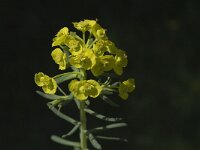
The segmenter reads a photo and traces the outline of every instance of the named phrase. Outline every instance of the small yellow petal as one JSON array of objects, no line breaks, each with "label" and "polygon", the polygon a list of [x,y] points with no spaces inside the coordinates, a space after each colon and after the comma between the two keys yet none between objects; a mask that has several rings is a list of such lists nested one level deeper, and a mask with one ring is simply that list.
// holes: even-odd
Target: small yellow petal
[{"label": "small yellow petal", "polygon": [[129,79],[123,82],[123,84],[127,87],[127,91],[130,92],[132,92],[135,88],[135,80],[131,78],[132,79]]},{"label": "small yellow petal", "polygon": [[58,64],[59,64],[59,63],[62,59],[63,53],[61,49],[60,48],[56,48],[56,49],[52,51],[51,55],[54,61]]},{"label": "small yellow petal", "polygon": [[106,34],[106,30],[101,27],[97,22],[93,27],[92,29],[92,33],[95,38],[98,39],[107,39]]},{"label": "small yellow petal", "polygon": [[123,68],[116,65],[115,65],[113,69],[114,69],[114,72],[118,75],[122,75],[123,71]]},{"label": "small yellow petal", "polygon": [[53,94],[55,93],[57,89],[57,85],[56,81],[52,78],[51,78],[43,73],[41,72],[37,73],[39,74],[35,74],[35,82],[38,86],[42,87],[43,91],[48,94]]},{"label": "small yellow petal", "polygon": [[35,82],[37,85],[41,87],[45,85],[46,81],[50,80],[49,79],[49,77],[43,73],[41,72],[37,73],[36,73],[34,77]]},{"label": "small yellow petal", "polygon": [[120,92],[119,95],[122,99],[127,100],[128,98],[128,93],[124,92]]},{"label": "small yellow petal", "polygon": [[87,83],[89,83],[91,87],[90,90],[90,95],[88,96],[95,98],[98,96],[99,96],[100,92],[101,94],[102,88],[97,81],[90,79],[92,80],[87,80]]},{"label": "small yellow petal", "polygon": [[78,22],[75,22],[73,23],[75,28],[78,30],[82,31],[83,32],[89,31],[90,30],[95,26],[96,22],[95,20],[87,20],[86,18],[86,20]]},{"label": "small yellow petal", "polygon": [[68,85],[69,91],[73,92],[74,91],[78,88],[78,85],[79,81],[75,79],[71,81]]},{"label": "small yellow petal", "polygon": [[59,64],[59,69],[61,70],[65,70],[66,69],[67,59],[66,53],[62,53],[64,52],[59,48],[56,48],[56,49],[52,51],[51,55],[56,64]]},{"label": "small yellow petal", "polygon": [[120,82],[119,91],[119,95],[123,100],[124,98],[124,100],[128,98],[128,93],[133,92],[133,91],[135,88],[135,83],[134,79],[130,78],[132,79],[129,79],[121,83]]},{"label": "small yellow petal", "polygon": [[56,81],[52,78],[50,79],[49,80],[46,85],[42,86],[43,91],[48,94],[55,94],[57,89],[57,85]]},{"label": "small yellow petal", "polygon": [[59,30],[59,32],[55,35],[58,37],[62,36],[63,35],[68,35],[69,33],[69,29],[67,27],[63,27],[63,28]]},{"label": "small yellow petal", "polygon": [[97,57],[96,60],[95,64],[92,66],[91,70],[94,76],[99,76],[104,73],[103,66],[102,62],[101,62],[100,58]]},{"label": "small yellow petal", "polygon": [[80,81],[76,80],[72,80],[69,84],[69,89],[75,97],[79,100],[85,100],[89,97],[87,96],[95,98],[99,95],[102,90],[102,88],[99,84],[99,83],[94,80],[82,80]]},{"label": "small yellow petal", "polygon": [[69,29],[66,27],[63,28],[57,33],[55,38],[53,38],[53,40],[52,47],[64,44],[66,40],[67,36],[68,38],[69,33]]},{"label": "small yellow petal", "polygon": [[95,56],[92,50],[87,48],[88,49],[83,49],[81,52],[76,55],[72,55],[70,59],[70,64],[75,67],[78,68],[82,68],[86,70],[92,69],[90,68],[94,65],[95,61]]}]

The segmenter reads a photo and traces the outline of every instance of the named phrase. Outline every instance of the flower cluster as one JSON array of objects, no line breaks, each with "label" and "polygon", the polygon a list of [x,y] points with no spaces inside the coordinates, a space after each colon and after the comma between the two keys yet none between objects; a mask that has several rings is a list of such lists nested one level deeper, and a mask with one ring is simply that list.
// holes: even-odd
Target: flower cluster
[{"label": "flower cluster", "polygon": [[123,99],[127,99],[128,97],[128,93],[133,92],[133,91],[135,88],[135,83],[134,79],[129,79],[125,81],[121,83],[120,82],[119,91],[119,96]]},{"label": "flower cluster", "polygon": [[[121,75],[123,72],[123,67],[126,67],[127,63],[127,57],[126,52],[122,50],[117,48],[114,43],[110,41],[106,35],[106,30],[101,27],[95,20],[85,20],[83,21],[74,23],[74,27],[78,30],[82,31],[84,35],[82,39],[73,32],[69,32],[69,29],[66,27],[62,28],[56,35],[56,36],[53,40],[52,46],[55,47],[53,46],[67,47],[69,50],[68,56],[69,58],[69,62],[64,62],[66,55],[65,56],[61,50],[57,48],[52,52],[52,56],[56,63],[59,64],[59,68],[62,70],[67,68],[66,67],[67,63],[69,63],[77,68],[81,68],[87,70],[91,70],[94,76],[100,76],[106,71],[114,70],[116,74]],[[85,33],[88,32],[89,36],[87,42],[85,42]]]},{"label": "flower cluster", "polygon": [[46,75],[41,72],[40,72],[36,74],[35,75],[35,83],[40,87],[42,87],[43,91],[48,94],[52,94],[56,93],[57,88],[57,84],[55,80]]},{"label": "flower cluster", "polygon": [[72,80],[69,84],[69,89],[78,100],[86,100],[88,97],[89,96],[93,98],[95,98],[99,95],[102,90],[102,88],[99,84],[99,83],[94,80],[83,80],[79,81],[75,79],[76,80]]},{"label": "flower cluster", "polygon": [[[74,71],[70,73],[76,73],[80,75],[69,79],[74,79],[70,82],[68,86],[70,91],[76,99],[81,100],[85,100],[89,97],[95,98],[101,94],[106,88],[113,92],[118,91],[119,95],[122,99],[128,99],[128,93],[134,91],[135,85],[133,78],[123,82],[118,82],[118,86],[114,86],[98,82],[94,80],[86,80],[85,73],[82,73],[90,70],[92,74],[96,77],[100,78],[100,76],[106,72],[113,70],[116,75],[122,75],[124,66],[125,68],[128,62],[126,52],[116,47],[114,43],[108,39],[106,34],[106,30],[98,24],[96,20],[84,20],[82,21],[73,23],[74,27],[82,33],[82,38],[75,33],[77,32],[70,32],[68,28],[64,27],[58,32],[53,40],[52,47],[56,47],[51,53],[51,55],[56,64],[58,64],[60,70],[65,70],[71,67]],[[43,73],[39,73],[35,75],[35,82],[38,86],[42,87],[43,91],[48,94],[55,94],[57,87],[57,77],[63,77],[62,80],[66,76],[68,81],[68,77],[65,73],[51,78]]]}]

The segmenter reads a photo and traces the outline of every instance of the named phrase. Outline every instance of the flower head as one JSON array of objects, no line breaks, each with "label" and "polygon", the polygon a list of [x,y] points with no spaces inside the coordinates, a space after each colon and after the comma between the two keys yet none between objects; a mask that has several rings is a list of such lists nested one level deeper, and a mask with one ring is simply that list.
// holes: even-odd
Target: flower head
[{"label": "flower head", "polygon": [[56,49],[52,51],[51,55],[56,64],[60,65],[59,66],[60,71],[61,70],[65,70],[66,69],[67,59],[66,53],[63,52],[60,48],[56,48]]},{"label": "flower head", "polygon": [[64,44],[66,39],[69,34],[69,29],[66,27],[63,28],[57,33],[55,38],[53,40],[52,47]]},{"label": "flower head", "polygon": [[96,61],[94,65],[91,70],[94,76],[98,76],[104,73],[104,71],[108,71],[112,70],[114,63],[114,57],[111,55],[105,55],[103,56],[98,57],[97,56]]},{"label": "flower head", "polygon": [[70,62],[71,65],[77,68],[82,68],[87,70],[92,69],[90,68],[94,65],[95,61],[95,56],[92,50],[87,48],[83,48],[80,52],[75,55],[71,55]]},{"label": "flower head", "polygon": [[107,46],[107,42],[104,40],[101,39],[97,40],[97,41],[93,46],[92,50],[93,50],[96,56],[101,56],[107,51],[107,47],[105,46]]},{"label": "flower head", "polygon": [[72,80],[69,84],[69,89],[78,100],[85,100],[89,97],[95,98],[99,95],[102,90],[102,88],[99,84],[99,83],[94,80],[83,80],[79,81],[75,79],[76,80]]},{"label": "flower head", "polygon": [[92,29],[92,33],[95,38],[98,39],[107,39],[106,32],[106,30],[101,27],[97,22],[93,27]]},{"label": "flower head", "polygon": [[106,44],[107,50],[110,54],[116,54],[118,50],[118,49],[113,42],[112,42],[108,40],[106,40]]},{"label": "flower head", "polygon": [[82,47],[81,42],[76,39],[70,39],[72,40],[68,40],[67,46],[69,47],[69,50],[72,55],[76,55],[80,52],[81,52]]},{"label": "flower head", "polygon": [[42,87],[43,91],[48,94],[55,94],[57,89],[57,85],[56,81],[52,78],[51,78],[43,73],[41,72],[37,73],[36,72],[34,79],[36,84],[40,87]]},{"label": "flower head", "polygon": [[134,79],[129,79],[125,81],[121,83],[120,82],[119,91],[119,95],[121,98],[125,100],[128,99],[128,93],[133,92],[133,91],[135,88],[135,83]]},{"label": "flower head", "polygon": [[85,21],[75,22],[73,23],[75,28],[83,32],[84,32],[88,31],[92,29],[96,23],[96,21],[94,20],[83,20]]},{"label": "flower head", "polygon": [[126,67],[128,62],[128,61],[126,53],[122,50],[118,49],[116,53],[115,58],[114,70],[116,74],[121,75],[123,72],[123,67]]}]

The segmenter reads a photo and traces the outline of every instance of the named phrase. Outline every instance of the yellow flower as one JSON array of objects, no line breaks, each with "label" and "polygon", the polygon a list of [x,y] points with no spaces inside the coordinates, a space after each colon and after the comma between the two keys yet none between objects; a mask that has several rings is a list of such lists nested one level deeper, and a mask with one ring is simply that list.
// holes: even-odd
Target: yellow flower
[{"label": "yellow flower", "polygon": [[123,72],[123,67],[126,67],[128,62],[126,53],[122,50],[118,49],[116,55],[115,54],[115,59],[114,70],[116,74],[121,75]]},{"label": "yellow flower", "polygon": [[95,55],[100,56],[102,56],[105,52],[109,52],[111,54],[115,54],[119,53],[119,49],[116,47],[114,43],[107,39],[99,39],[93,44],[93,48],[92,48],[95,54]]},{"label": "yellow flower", "polygon": [[106,40],[106,44],[107,50],[110,54],[116,54],[118,50],[118,49],[113,42],[112,42],[108,40]]},{"label": "yellow flower", "polygon": [[102,88],[99,84],[99,83],[94,80],[83,80],[79,81],[75,79],[70,82],[68,86],[69,86],[69,91],[71,91],[74,96],[79,100],[85,100],[89,97],[95,98],[99,95],[102,90]]},{"label": "yellow flower", "polygon": [[69,40],[67,45],[69,48],[69,50],[72,55],[77,55],[80,51],[81,53],[82,46],[80,42],[81,41],[79,41],[75,39],[70,39],[72,40]]},{"label": "yellow flower", "polygon": [[99,84],[99,83],[94,80],[90,79],[91,80],[87,80],[87,83],[85,87],[86,88],[85,92],[86,90],[86,94],[87,92],[89,96],[93,98],[97,98],[95,97],[99,96],[100,92],[101,94],[102,88]]},{"label": "yellow flower", "polygon": [[107,39],[106,34],[106,30],[101,27],[97,22],[93,27],[91,31],[92,31],[93,36],[97,39]]},{"label": "yellow flower", "polygon": [[43,86],[42,87],[43,91],[48,94],[55,94],[57,89],[57,85],[56,81],[52,78],[50,78],[47,84]]},{"label": "yellow flower", "polygon": [[95,61],[95,56],[92,50],[87,48],[83,48],[77,55],[71,55],[70,62],[71,65],[77,68],[82,68],[87,70],[92,69],[90,68],[94,65]]},{"label": "yellow flower", "polygon": [[88,25],[89,23],[90,28],[91,28],[96,24],[96,20],[90,20],[86,19],[84,20]]},{"label": "yellow flower", "polygon": [[75,28],[83,32],[85,32],[91,30],[96,23],[96,21],[94,20],[83,20],[85,21],[75,22],[73,23]]},{"label": "yellow flower", "polygon": [[36,73],[34,79],[36,84],[40,87],[42,87],[43,91],[48,94],[55,94],[57,89],[57,85],[56,81],[52,78],[51,78],[43,73],[41,72],[37,73],[39,74]]},{"label": "yellow flower", "polygon": [[94,76],[98,76],[104,73],[104,71],[108,71],[112,70],[114,63],[114,57],[111,55],[105,55],[103,56],[98,57],[97,56],[96,61],[94,65],[91,70]]},{"label": "yellow flower", "polygon": [[125,100],[128,99],[128,93],[133,92],[135,88],[135,83],[134,79],[129,79],[125,81],[121,83],[120,82],[119,91],[119,96],[123,99]]},{"label": "yellow flower", "polygon": [[49,77],[43,73],[41,72],[37,73],[39,74],[35,74],[34,79],[36,84],[41,87],[44,86],[47,81],[48,81]]},{"label": "yellow flower", "polygon": [[56,48],[56,49],[52,51],[51,55],[56,64],[59,64],[59,69],[61,70],[65,70],[66,69],[67,59],[66,53],[63,52],[60,48]]},{"label": "yellow flower", "polygon": [[64,44],[66,39],[69,34],[69,29],[66,27],[63,28],[57,33],[55,38],[53,38],[53,40],[52,47]]},{"label": "yellow flower", "polygon": [[96,42],[95,43],[93,46],[93,48],[92,48],[96,56],[101,56],[107,51],[107,47],[105,46],[107,46],[107,42],[104,40],[100,39]]}]

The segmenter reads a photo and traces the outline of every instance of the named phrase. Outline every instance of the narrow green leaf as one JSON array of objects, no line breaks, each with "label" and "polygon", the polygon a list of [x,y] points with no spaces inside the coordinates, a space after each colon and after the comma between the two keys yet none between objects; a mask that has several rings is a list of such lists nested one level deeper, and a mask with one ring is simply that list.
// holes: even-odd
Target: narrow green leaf
[{"label": "narrow green leaf", "polygon": [[105,131],[111,129],[123,127],[124,127],[128,125],[125,123],[116,123],[108,125],[95,128],[90,130],[89,132],[94,133],[101,131]]},{"label": "narrow green leaf", "polygon": [[123,119],[121,118],[115,118],[107,117],[103,115],[97,113],[90,109],[84,109],[85,111],[86,112],[93,116],[97,118],[105,121],[114,122],[120,121]]},{"label": "narrow green leaf", "polygon": [[53,135],[51,136],[51,140],[53,140],[53,141],[63,145],[75,147],[80,147],[80,143],[78,142],[71,141],[67,140],[55,135]]},{"label": "narrow green leaf", "polygon": [[55,79],[57,83],[58,84],[59,84],[68,80],[70,80],[78,77],[78,74],[76,73],[71,72],[69,73],[64,75],[56,78]]},{"label": "narrow green leaf", "polygon": [[43,97],[47,99],[54,100],[58,99],[61,100],[66,100],[70,98],[69,96],[62,96],[51,94],[47,94],[40,91],[36,91],[36,93]]},{"label": "narrow green leaf", "polygon": [[104,95],[102,95],[100,96],[102,100],[103,100],[109,104],[114,107],[119,107],[119,105],[114,102],[106,96]]},{"label": "narrow green leaf", "polygon": [[67,134],[63,135],[62,134],[62,138],[65,138],[74,134],[80,126],[80,123],[79,123],[73,127],[72,130],[70,130]]},{"label": "narrow green leaf", "polygon": [[128,140],[124,138],[113,137],[101,136],[96,136],[94,137],[98,139],[111,140],[120,141],[124,142],[128,142]]},{"label": "narrow green leaf", "polygon": [[120,82],[115,82],[110,86],[118,86]]},{"label": "narrow green leaf", "polygon": [[98,150],[101,150],[102,148],[102,147],[98,142],[93,135],[94,134],[89,133],[88,136],[90,143],[91,141],[92,146]]},{"label": "narrow green leaf", "polygon": [[59,117],[65,120],[74,125],[77,125],[79,122],[72,118],[64,114],[55,108],[55,107],[48,104],[46,105],[48,105],[50,110]]}]

